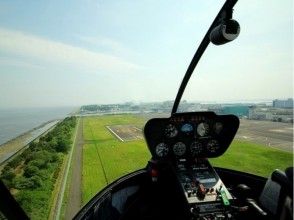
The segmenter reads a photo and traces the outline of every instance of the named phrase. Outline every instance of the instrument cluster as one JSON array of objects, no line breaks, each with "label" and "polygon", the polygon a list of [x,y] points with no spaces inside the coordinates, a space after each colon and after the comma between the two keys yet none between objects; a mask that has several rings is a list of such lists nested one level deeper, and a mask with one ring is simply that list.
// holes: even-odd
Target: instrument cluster
[{"label": "instrument cluster", "polygon": [[168,160],[186,158],[216,157],[221,155],[225,152],[235,135],[239,126],[239,119],[233,115],[221,115],[219,116],[212,112],[197,112],[193,113],[180,113],[172,115],[170,118],[157,118],[149,120],[146,124],[144,130],[145,137],[150,151],[153,157],[164,160]]}]

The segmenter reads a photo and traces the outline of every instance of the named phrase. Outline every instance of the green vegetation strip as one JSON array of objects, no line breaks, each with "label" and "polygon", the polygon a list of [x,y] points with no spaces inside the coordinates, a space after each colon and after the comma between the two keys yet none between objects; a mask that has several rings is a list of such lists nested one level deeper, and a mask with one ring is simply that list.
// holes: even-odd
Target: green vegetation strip
[{"label": "green vegetation strip", "polygon": [[[83,205],[87,202],[98,192],[108,184],[104,176],[102,166],[104,168],[106,177],[109,183],[121,176],[141,168],[145,167],[150,156],[144,140],[140,140],[125,142],[120,141],[107,130],[106,126],[111,125],[131,124],[142,128],[147,119],[134,115],[108,115],[108,116],[86,117],[84,123],[84,138],[85,144],[83,150],[83,176],[82,183]],[[293,164],[292,158],[292,154],[265,146],[247,142],[238,141],[236,140],[231,145],[227,152],[221,157],[210,160],[214,166],[223,167],[246,172],[266,177],[276,168],[283,169]],[[100,160],[97,152],[99,152]]]},{"label": "green vegetation strip", "polygon": [[76,123],[76,117],[70,117],[57,124],[55,128],[40,138],[38,142],[34,142],[30,143],[29,148],[17,156],[6,165],[3,170],[0,177],[16,198],[16,199],[31,219],[48,219],[49,213],[52,203],[52,193],[54,189],[54,185],[59,174],[63,160],[71,144],[71,138],[73,129]]}]

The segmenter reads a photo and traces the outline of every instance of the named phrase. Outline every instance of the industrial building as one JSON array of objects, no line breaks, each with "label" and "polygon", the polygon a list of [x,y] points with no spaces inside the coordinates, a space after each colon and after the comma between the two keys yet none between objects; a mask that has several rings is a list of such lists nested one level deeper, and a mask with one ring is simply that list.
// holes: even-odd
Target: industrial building
[{"label": "industrial building", "polygon": [[293,98],[288,98],[290,99],[282,100],[277,99],[273,100],[273,107],[276,108],[293,108]]}]

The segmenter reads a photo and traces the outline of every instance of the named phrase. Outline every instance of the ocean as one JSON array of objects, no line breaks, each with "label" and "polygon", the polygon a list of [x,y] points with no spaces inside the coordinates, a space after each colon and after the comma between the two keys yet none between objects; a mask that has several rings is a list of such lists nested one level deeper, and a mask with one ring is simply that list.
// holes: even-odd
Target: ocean
[{"label": "ocean", "polygon": [[39,126],[44,123],[49,121],[59,119],[63,119],[75,110],[77,110],[77,107],[54,107],[50,108],[35,108],[13,109],[0,109],[0,145],[34,128]]}]

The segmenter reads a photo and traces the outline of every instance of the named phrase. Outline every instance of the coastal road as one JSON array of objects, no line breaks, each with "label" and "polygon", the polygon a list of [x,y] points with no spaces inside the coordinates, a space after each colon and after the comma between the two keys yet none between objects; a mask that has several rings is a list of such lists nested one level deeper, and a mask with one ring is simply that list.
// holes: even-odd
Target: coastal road
[{"label": "coastal road", "polygon": [[80,210],[81,206],[82,195],[81,191],[82,175],[82,158],[83,136],[83,117],[81,117],[80,120],[78,128],[75,142],[73,152],[71,164],[71,170],[72,174],[71,175],[69,179],[68,177],[69,190],[67,202],[67,206],[65,212],[65,219],[72,219],[79,210]]}]

